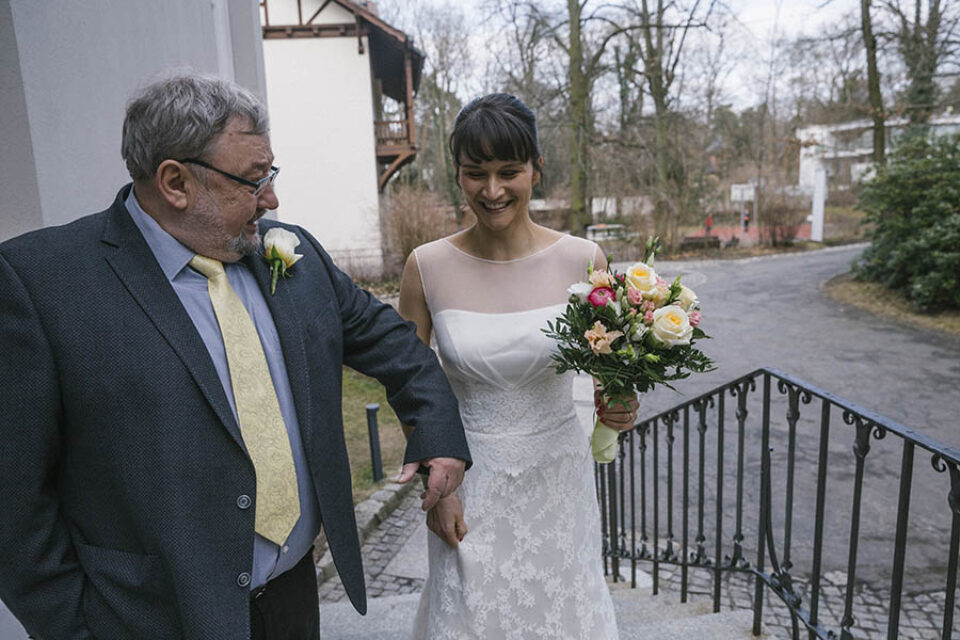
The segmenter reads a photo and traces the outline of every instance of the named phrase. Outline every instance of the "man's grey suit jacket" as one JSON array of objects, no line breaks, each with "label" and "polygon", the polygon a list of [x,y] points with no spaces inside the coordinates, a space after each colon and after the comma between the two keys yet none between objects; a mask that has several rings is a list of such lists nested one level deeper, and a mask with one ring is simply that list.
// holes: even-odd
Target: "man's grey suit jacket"
[{"label": "man's grey suit jacket", "polygon": [[[29,632],[38,638],[237,639],[249,637],[249,589],[241,575],[251,571],[255,512],[240,496],[255,496],[254,470],[212,362],[199,335],[124,206],[128,184],[109,209],[64,226],[36,231],[0,244],[0,596]],[[351,497],[351,483],[341,418],[341,371],[344,364],[380,380],[400,421],[416,427],[406,450],[406,461],[442,456],[470,459],[455,399],[433,353],[417,339],[412,325],[350,281],[309,234],[297,227],[281,225],[299,235],[303,257],[270,296],[268,267],[260,257],[245,257],[270,306],[282,347],[313,482],[334,561],[354,607],[365,613],[365,590]],[[280,224],[263,220],[261,230]]]}]

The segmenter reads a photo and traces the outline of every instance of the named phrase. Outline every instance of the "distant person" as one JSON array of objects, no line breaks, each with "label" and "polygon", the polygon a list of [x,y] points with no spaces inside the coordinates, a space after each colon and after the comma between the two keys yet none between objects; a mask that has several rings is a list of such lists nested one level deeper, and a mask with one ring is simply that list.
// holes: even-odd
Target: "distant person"
[{"label": "distant person", "polygon": [[[322,524],[347,595],[361,613],[367,609],[340,403],[343,364],[379,379],[400,419],[413,426],[401,479],[409,481],[420,464],[430,469],[425,509],[458,488],[469,456],[456,401],[433,353],[419,341],[411,326],[340,272],[316,240],[303,229],[260,218],[278,205],[266,110],[251,93],[231,83],[200,75],[181,75],[148,85],[127,107],[121,149],[134,184],[123,186],[110,208],[62,227],[40,229],[0,245],[0,595],[31,635],[46,639],[114,638],[311,640],[319,637],[317,583],[311,548]],[[284,254],[303,254],[272,292],[270,266],[261,253],[261,231],[287,232]]]},{"label": "distant person", "polygon": [[[556,345],[540,331],[565,308],[570,284],[583,280],[589,262],[605,269],[604,253],[595,243],[545,228],[531,221],[529,207],[533,186],[540,182],[542,163],[534,114],[517,97],[494,93],[471,101],[457,116],[449,143],[463,197],[478,221],[462,232],[418,247],[405,264],[399,301],[400,313],[417,324],[417,333],[426,344],[434,333],[443,366],[457,394],[475,466],[456,493],[441,499],[429,513],[429,573],[415,621],[414,638],[616,639],[617,631],[612,601],[602,572],[600,522],[589,442],[575,411],[572,392],[573,374],[557,375],[551,355]],[[613,429],[626,430],[635,424],[637,402],[634,396],[627,407],[617,401],[598,408],[602,420]]]},{"label": "distant person", "polygon": [[711,232],[712,224],[713,226],[712,214],[708,213],[706,217],[705,223],[706,235],[709,236]]},{"label": "distant person", "polygon": [[743,228],[744,234],[750,233],[749,232],[750,220],[751,214],[745,211],[743,219]]}]

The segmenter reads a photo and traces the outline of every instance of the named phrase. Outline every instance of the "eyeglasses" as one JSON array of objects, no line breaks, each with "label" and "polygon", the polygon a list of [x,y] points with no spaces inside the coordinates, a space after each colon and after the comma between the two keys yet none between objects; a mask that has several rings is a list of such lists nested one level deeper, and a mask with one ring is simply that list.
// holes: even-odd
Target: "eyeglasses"
[{"label": "eyeglasses", "polygon": [[180,160],[178,162],[195,164],[218,173],[236,182],[254,189],[253,195],[258,196],[265,190],[267,186],[272,186],[276,179],[280,169],[275,166],[271,166],[268,174],[264,177],[256,181],[251,181],[227,172],[198,159],[192,158]]}]

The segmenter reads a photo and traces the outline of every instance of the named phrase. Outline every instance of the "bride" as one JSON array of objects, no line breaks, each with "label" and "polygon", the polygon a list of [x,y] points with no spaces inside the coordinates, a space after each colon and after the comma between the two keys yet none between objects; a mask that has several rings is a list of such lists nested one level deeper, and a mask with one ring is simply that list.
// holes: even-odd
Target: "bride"
[{"label": "bride", "polygon": [[[478,222],[464,231],[418,247],[404,265],[399,304],[400,314],[417,325],[418,336],[427,344],[434,333],[442,364],[457,396],[474,464],[457,492],[442,500],[428,514],[429,573],[416,618],[414,637],[431,639],[612,639],[618,637],[612,602],[602,574],[600,526],[588,439],[574,414],[571,374],[557,375],[550,358],[554,344],[540,331],[565,308],[569,284],[582,280],[589,262],[605,268],[605,257],[594,243],[547,229],[533,222],[527,209],[533,187],[540,181],[542,164],[534,115],[520,100],[507,94],[493,94],[473,100],[459,113],[449,142],[463,196]],[[631,428],[636,416],[636,399],[597,407],[605,424],[619,430]]]}]

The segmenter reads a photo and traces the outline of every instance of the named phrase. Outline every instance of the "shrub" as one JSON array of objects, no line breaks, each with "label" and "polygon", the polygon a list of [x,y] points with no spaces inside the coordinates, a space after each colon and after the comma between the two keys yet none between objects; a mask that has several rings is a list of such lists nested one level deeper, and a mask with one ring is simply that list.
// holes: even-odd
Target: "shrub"
[{"label": "shrub", "polygon": [[764,197],[761,217],[760,234],[771,245],[776,247],[789,246],[793,245],[800,227],[805,222],[809,212],[809,205],[801,198],[781,193],[774,193]]},{"label": "shrub", "polygon": [[861,279],[877,282],[901,292],[921,310],[960,309],[960,136],[949,139],[928,140],[922,137],[909,138],[891,155],[886,166],[878,168],[875,177],[864,183],[857,206],[865,211],[867,221],[875,225],[870,246],[855,265],[855,274]]},{"label": "shrub", "polygon": [[396,186],[390,194],[386,209],[386,227],[390,252],[401,268],[409,255],[417,246],[444,236],[450,233],[448,217],[452,216],[452,212],[448,215],[449,207],[445,207],[436,195],[426,190],[401,184]]}]

